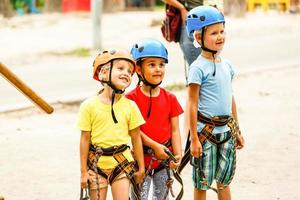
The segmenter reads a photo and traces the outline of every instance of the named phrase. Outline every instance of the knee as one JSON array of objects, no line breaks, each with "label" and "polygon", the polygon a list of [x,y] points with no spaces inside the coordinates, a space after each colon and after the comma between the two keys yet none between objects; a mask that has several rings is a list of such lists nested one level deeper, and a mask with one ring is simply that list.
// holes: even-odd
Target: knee
[{"label": "knee", "polygon": [[229,188],[229,186],[227,185],[225,185],[221,183],[217,183],[217,190],[219,191]]}]

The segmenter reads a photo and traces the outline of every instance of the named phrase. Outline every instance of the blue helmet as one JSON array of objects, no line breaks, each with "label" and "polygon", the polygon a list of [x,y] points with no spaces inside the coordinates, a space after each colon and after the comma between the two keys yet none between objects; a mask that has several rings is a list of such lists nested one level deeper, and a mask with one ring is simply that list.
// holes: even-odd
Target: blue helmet
[{"label": "blue helmet", "polygon": [[219,23],[225,23],[225,19],[224,16],[219,10],[214,7],[210,6],[198,6],[189,11],[186,21],[186,26],[188,34],[190,35],[195,31],[200,30],[205,27],[211,25]]},{"label": "blue helmet", "polygon": [[131,52],[132,57],[137,61],[143,58],[154,57],[160,58],[164,59],[167,64],[168,62],[168,52],[166,48],[160,41],[153,39],[146,39],[137,43],[132,47]]}]

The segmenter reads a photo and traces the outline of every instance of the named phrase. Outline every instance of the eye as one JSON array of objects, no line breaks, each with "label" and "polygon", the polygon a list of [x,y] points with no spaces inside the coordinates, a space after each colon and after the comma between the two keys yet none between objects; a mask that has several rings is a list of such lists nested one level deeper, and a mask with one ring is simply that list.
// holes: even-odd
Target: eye
[{"label": "eye", "polygon": [[119,66],[116,68],[120,71],[124,70],[124,66]]},{"label": "eye", "polygon": [[155,67],[155,64],[153,63],[149,63],[149,67],[151,68]]}]

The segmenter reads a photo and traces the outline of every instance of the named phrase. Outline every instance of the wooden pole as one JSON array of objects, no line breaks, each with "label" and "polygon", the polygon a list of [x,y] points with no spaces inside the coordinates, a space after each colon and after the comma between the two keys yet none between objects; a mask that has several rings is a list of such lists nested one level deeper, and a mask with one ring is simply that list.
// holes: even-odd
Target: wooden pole
[{"label": "wooden pole", "polygon": [[16,75],[11,71],[4,65],[0,62],[0,74],[14,86],[21,92],[26,96],[34,103],[43,110],[47,113],[50,114],[54,111],[53,107],[47,103],[44,99],[39,96],[26,84]]}]

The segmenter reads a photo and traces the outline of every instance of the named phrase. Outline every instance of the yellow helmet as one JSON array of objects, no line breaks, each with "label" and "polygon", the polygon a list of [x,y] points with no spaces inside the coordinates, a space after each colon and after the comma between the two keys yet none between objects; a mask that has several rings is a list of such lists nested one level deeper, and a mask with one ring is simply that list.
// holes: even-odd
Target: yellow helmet
[{"label": "yellow helmet", "polygon": [[134,67],[133,72],[134,74],[136,65],[135,61],[128,51],[120,50],[112,50],[108,51],[106,50],[102,52],[98,54],[98,55],[95,59],[93,65],[93,77],[94,79],[99,81],[98,75],[101,68],[101,67],[107,63],[117,59],[123,59],[128,61],[132,63]]}]

